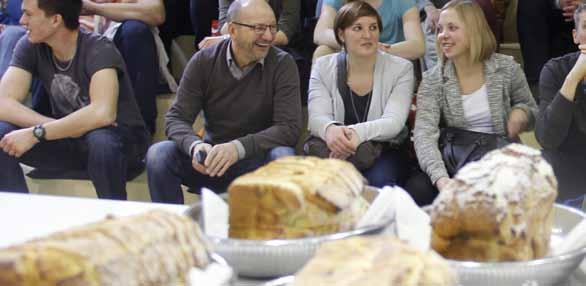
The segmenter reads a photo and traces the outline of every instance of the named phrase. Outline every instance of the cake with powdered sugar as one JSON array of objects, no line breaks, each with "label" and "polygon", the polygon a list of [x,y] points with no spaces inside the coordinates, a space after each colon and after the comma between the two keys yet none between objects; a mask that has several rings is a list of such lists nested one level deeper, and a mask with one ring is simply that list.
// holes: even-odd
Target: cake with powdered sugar
[{"label": "cake with powdered sugar", "polygon": [[431,217],[433,230],[432,237],[432,247],[445,257],[458,260],[489,261],[523,261],[543,257],[548,252],[553,216],[553,204],[557,195],[557,182],[552,168],[542,157],[540,151],[524,145],[512,144],[504,148],[490,152],[479,161],[469,163],[457,173],[454,179],[442,190],[432,206]]}]

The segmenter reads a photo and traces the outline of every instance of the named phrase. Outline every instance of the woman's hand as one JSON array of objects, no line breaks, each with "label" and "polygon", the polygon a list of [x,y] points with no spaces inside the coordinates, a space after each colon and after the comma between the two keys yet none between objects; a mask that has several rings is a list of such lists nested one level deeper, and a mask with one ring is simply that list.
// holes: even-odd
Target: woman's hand
[{"label": "woman's hand", "polygon": [[447,177],[441,177],[441,178],[437,180],[435,184],[438,190],[441,191],[454,179],[451,179]]},{"label": "woman's hand", "polygon": [[519,134],[526,129],[529,120],[527,115],[524,110],[518,109],[513,109],[508,119],[507,124],[508,137],[513,139],[518,137]]},{"label": "woman's hand", "polygon": [[326,143],[331,152],[334,154],[333,157],[338,158],[346,158],[354,154],[356,150],[352,143],[351,139],[348,135],[350,131],[350,129],[344,126],[338,126],[333,124],[328,126],[326,130]]}]

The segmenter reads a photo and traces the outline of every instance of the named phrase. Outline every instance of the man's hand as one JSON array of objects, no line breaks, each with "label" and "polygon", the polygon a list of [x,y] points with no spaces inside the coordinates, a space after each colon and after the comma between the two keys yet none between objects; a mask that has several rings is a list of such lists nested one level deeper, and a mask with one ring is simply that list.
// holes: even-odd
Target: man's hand
[{"label": "man's hand", "polygon": [[387,53],[391,53],[391,49],[392,45],[391,44],[379,42],[378,44],[378,48],[379,50]]},{"label": "man's hand", "polygon": [[206,37],[198,44],[198,48],[201,49],[212,46],[218,43],[224,39],[226,38],[223,36],[209,36],[207,37]]},{"label": "man's hand", "polygon": [[581,4],[581,0],[559,0],[560,8],[562,10],[562,14],[566,22],[572,22],[573,20],[573,16],[574,12],[579,5]]},{"label": "man's hand", "polygon": [[437,180],[435,184],[438,190],[441,191],[445,188],[445,186],[449,184],[453,179],[446,177],[441,177],[441,178]]},{"label": "man's hand", "polygon": [[17,158],[21,157],[25,153],[27,152],[39,142],[33,135],[33,127],[30,128],[20,129],[11,132],[5,135],[0,141],[0,148],[6,153]]},{"label": "man's hand", "polygon": [[518,137],[519,134],[526,129],[529,120],[527,115],[524,110],[518,109],[513,109],[508,119],[507,124],[508,137],[513,139]]},{"label": "man's hand", "polygon": [[424,8],[426,13],[426,17],[427,27],[431,29],[431,31],[435,33],[437,28],[438,22],[439,20],[440,10],[431,5],[429,5]]},{"label": "man's hand", "polygon": [[201,143],[196,145],[193,149],[192,160],[192,165],[195,170],[202,174],[207,175],[208,175],[207,170],[206,172],[205,161],[203,165],[199,163],[196,158],[196,154],[200,151],[204,150],[203,151],[209,154],[212,149],[211,145],[207,143]]},{"label": "man's hand", "polygon": [[228,168],[238,161],[238,153],[237,148],[235,144],[230,142],[213,146],[208,153],[205,161],[206,171],[210,177],[220,177],[224,175]]},{"label": "man's hand", "polygon": [[334,154],[337,159],[342,157],[346,158],[354,154],[356,150],[355,149],[350,140],[346,135],[347,131],[346,132],[347,127],[334,125],[328,126],[326,130],[326,143],[330,151]]},{"label": "man's hand", "polygon": [[1,33],[5,30],[6,26],[5,24],[0,24],[0,33]]}]

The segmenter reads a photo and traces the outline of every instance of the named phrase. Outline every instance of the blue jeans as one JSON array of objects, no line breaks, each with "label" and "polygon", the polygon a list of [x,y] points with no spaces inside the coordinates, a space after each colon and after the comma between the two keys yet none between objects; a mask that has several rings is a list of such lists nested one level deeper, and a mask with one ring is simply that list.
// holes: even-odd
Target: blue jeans
[{"label": "blue jeans", "polygon": [[193,169],[191,158],[181,151],[174,141],[164,141],[151,146],[148,151],[146,159],[147,167],[148,181],[151,199],[154,202],[183,204],[184,200],[181,188],[181,183],[195,189],[200,190],[203,186],[217,192],[224,192],[232,181],[239,176],[245,173],[253,171],[268,162],[277,159],[281,157],[294,155],[294,149],[290,147],[277,147],[272,149],[267,156],[259,156],[242,160],[239,161],[230,167],[222,177],[210,177],[200,173]]},{"label": "blue jeans", "polygon": [[135,98],[143,118],[151,134],[154,134],[156,130],[156,119],[157,115],[156,98],[157,88],[159,85],[159,70],[158,57],[153,35],[150,27],[146,24],[142,22],[134,20],[129,20],[123,22],[116,33],[113,40],[117,48],[120,52],[126,64],[128,74],[134,93]]},{"label": "blue jeans", "polygon": [[[107,127],[93,130],[76,139],[66,139],[50,141],[39,143],[19,158],[13,157],[0,150],[0,190],[14,192],[27,193],[28,191],[23,173],[19,163],[23,163],[30,166],[50,170],[86,170],[95,188],[99,198],[125,200],[126,196],[126,180],[127,166],[137,164],[137,158],[131,158],[129,154],[136,153],[129,150],[129,146],[125,144],[125,140],[118,127]],[[21,128],[0,120],[0,138],[12,131]]]},{"label": "blue jeans", "polygon": [[8,25],[4,31],[0,35],[0,79],[6,71],[12,59],[13,51],[18,41],[26,34],[26,30],[20,26],[16,26]]},{"label": "blue jeans", "polygon": [[402,186],[408,173],[409,167],[402,150],[395,149],[385,149],[382,153],[376,160],[373,166],[368,169],[362,171],[363,176],[365,176],[368,181],[369,185],[379,188],[386,186],[393,186],[398,185]]}]

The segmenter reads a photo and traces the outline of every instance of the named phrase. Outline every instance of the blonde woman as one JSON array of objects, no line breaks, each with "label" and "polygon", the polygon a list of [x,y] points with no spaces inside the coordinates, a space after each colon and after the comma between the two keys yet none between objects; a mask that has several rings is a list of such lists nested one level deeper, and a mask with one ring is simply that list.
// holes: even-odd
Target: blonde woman
[{"label": "blonde woman", "polygon": [[533,128],[537,108],[520,65],[514,61],[512,57],[495,53],[496,41],[479,5],[470,0],[455,0],[448,3],[442,8],[438,22],[437,47],[440,63],[425,73],[418,91],[416,119],[414,131],[414,146],[421,169],[427,174],[431,182],[440,191],[450,180],[438,143],[441,129],[447,127],[476,132],[517,138],[520,133]]}]

